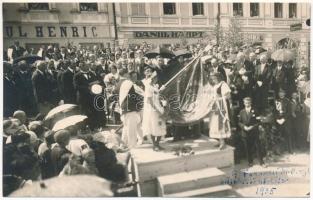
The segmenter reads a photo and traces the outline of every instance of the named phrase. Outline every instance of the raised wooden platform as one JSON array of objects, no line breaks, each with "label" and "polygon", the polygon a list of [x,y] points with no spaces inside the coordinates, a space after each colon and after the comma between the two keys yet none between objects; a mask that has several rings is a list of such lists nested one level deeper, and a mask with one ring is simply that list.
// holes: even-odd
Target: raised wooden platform
[{"label": "raised wooden platform", "polygon": [[[228,145],[224,150],[220,150],[216,147],[217,141],[204,136],[199,139],[179,141],[177,142],[171,142],[171,137],[162,142],[160,145],[166,149],[158,152],[152,151],[152,144],[144,144],[137,148],[131,150],[132,167],[134,172],[134,179],[140,183],[137,186],[137,193],[139,197],[152,197],[159,196],[158,185],[157,178],[162,176],[180,173],[181,172],[188,172],[208,168],[220,168],[229,167],[234,164],[234,148]],[[182,145],[189,146],[193,149],[195,155],[179,156],[175,155],[174,148]]]}]

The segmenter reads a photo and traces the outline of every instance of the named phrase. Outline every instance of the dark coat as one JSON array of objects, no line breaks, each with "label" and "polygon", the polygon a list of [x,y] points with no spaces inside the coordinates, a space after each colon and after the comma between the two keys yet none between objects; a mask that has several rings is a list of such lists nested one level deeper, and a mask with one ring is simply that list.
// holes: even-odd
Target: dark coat
[{"label": "dark coat", "polygon": [[46,71],[45,74],[47,81],[47,90],[50,91],[50,95],[49,102],[54,105],[57,105],[60,99],[60,96],[58,87],[57,78],[57,74],[58,72],[53,70],[51,73],[50,73]]},{"label": "dark coat", "polygon": [[37,103],[41,103],[48,102],[51,94],[51,91],[48,90],[48,82],[47,78],[44,73],[43,73],[38,70],[37,70],[33,73],[32,80],[34,92],[34,94],[36,98]]},{"label": "dark coat", "polygon": [[[239,122],[238,124],[241,129],[241,135],[246,138],[247,134],[253,134],[256,132],[257,132],[258,120],[257,122],[255,110],[252,107],[249,113],[244,109],[241,110],[239,114]],[[251,126],[255,127],[253,128],[249,131],[244,130],[244,126]]]},{"label": "dark coat", "polygon": [[74,71],[72,73],[68,68],[63,74],[61,78],[61,87],[63,90],[62,96],[63,96],[65,104],[66,103],[76,103],[76,91],[74,87],[74,84],[73,79],[75,74]]},{"label": "dark coat", "polygon": [[26,112],[27,116],[35,115],[37,111],[35,98],[33,89],[32,80],[32,71],[28,70],[24,72],[20,71],[15,72],[13,76],[13,80],[16,84],[17,92],[17,96],[19,108],[20,109]]},{"label": "dark coat", "polygon": [[65,60],[70,58],[69,54],[67,53],[66,52],[64,58],[61,53],[62,52],[58,52],[53,54],[53,59],[57,61],[58,60]]},{"label": "dark coat", "polygon": [[[95,74],[89,72],[85,73],[81,72],[79,72],[74,75],[73,80],[74,88],[76,89],[77,93],[77,101],[80,105],[82,110],[85,114],[90,113],[91,109],[93,109],[93,95],[91,94],[90,87],[90,83],[96,81],[96,77]],[[85,77],[88,76],[88,79]]]},{"label": "dark coat", "polygon": [[14,111],[18,110],[18,95],[17,91],[16,84],[11,78],[5,77],[4,76],[3,83],[3,111],[4,117],[10,117],[13,115]]},{"label": "dark coat", "polygon": [[25,48],[21,47],[11,46],[12,47],[9,47],[13,49],[12,54],[12,58],[15,59],[19,57],[23,56],[24,52],[26,51]]},{"label": "dark coat", "polygon": [[[255,82],[254,87],[255,88],[254,93],[254,105],[257,106],[258,110],[261,111],[267,107],[268,103],[268,96],[272,78],[272,71],[267,63],[264,68],[263,72],[261,72],[261,65],[258,65],[255,71],[254,78]],[[260,87],[257,83],[257,81],[261,81],[262,83],[262,85]]]},{"label": "dark coat", "polygon": [[279,71],[277,66],[273,71],[272,83],[272,87],[276,93],[277,95],[280,88],[286,90],[287,88],[287,80],[288,82],[287,75],[287,71],[285,67],[283,65],[282,67]]}]

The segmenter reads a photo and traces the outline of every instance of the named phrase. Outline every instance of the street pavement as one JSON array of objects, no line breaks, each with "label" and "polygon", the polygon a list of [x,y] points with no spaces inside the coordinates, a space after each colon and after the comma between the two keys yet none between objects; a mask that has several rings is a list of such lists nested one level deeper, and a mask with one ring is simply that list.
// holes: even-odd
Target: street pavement
[{"label": "street pavement", "polygon": [[244,162],[237,164],[231,169],[225,169],[227,176],[223,182],[223,184],[231,184],[237,197],[262,197],[266,198],[271,197],[309,197],[308,194],[310,190],[310,157],[308,149],[307,151],[303,151],[292,154],[285,154],[279,157],[274,161],[268,164],[267,168],[256,164],[252,167],[248,167],[248,163]]}]

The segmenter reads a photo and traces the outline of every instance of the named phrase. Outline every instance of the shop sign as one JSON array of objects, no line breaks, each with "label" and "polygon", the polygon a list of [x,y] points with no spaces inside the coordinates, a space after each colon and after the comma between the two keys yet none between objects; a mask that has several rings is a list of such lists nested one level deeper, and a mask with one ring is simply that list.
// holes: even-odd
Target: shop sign
[{"label": "shop sign", "polygon": [[293,31],[302,30],[302,23],[297,23],[295,24],[291,24],[290,27],[290,31]]},{"label": "shop sign", "polygon": [[201,38],[204,36],[204,32],[200,31],[135,31],[134,33],[134,37],[137,38],[145,39],[162,38]]},{"label": "shop sign", "polygon": [[55,25],[41,25],[4,25],[3,33],[5,38],[91,38],[104,37],[108,37],[109,31],[108,27],[102,26],[95,26],[63,25],[59,24]]}]

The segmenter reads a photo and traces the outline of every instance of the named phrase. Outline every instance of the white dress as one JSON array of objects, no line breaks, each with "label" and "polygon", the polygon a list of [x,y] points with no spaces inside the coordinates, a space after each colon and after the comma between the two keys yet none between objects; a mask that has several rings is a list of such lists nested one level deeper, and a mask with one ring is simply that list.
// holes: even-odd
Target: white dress
[{"label": "white dress", "polygon": [[230,92],[231,91],[228,85],[223,81],[218,84],[214,86],[215,103],[214,103],[210,116],[209,131],[210,129],[209,136],[212,138],[218,139],[222,139],[229,138],[231,135],[231,131],[229,119],[229,114],[226,97]]},{"label": "white dress", "polygon": [[[149,82],[150,81],[146,81],[144,82],[145,86],[144,102],[143,113],[143,118],[142,125],[143,135],[162,136],[166,135],[166,123],[165,119],[162,118],[160,112],[164,114],[164,109],[161,105],[160,103],[158,90],[152,86]],[[157,110],[154,109],[148,100],[148,98],[151,98],[153,103]]]}]

